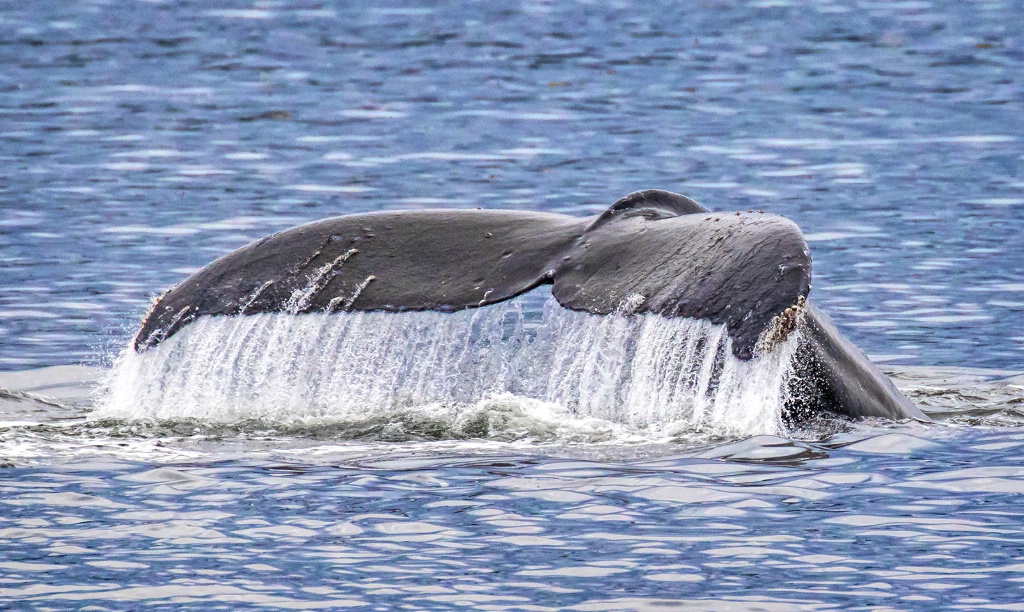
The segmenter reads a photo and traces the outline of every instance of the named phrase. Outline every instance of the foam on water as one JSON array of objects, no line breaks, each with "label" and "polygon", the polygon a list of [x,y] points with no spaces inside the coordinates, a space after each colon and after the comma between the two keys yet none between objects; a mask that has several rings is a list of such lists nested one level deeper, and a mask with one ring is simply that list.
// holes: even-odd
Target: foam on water
[{"label": "foam on water", "polygon": [[539,320],[525,315],[521,301],[453,313],[423,312],[392,313],[278,314],[201,318],[158,346],[140,355],[127,348],[116,364],[92,418],[176,420],[190,418],[221,423],[257,420],[276,422],[364,422],[417,417],[450,424],[463,435],[473,430],[466,423],[487,421],[480,435],[552,435],[559,438],[584,430],[615,438],[641,436],[649,439],[696,431],[719,435],[783,434],[782,410],[797,334],[770,352],[747,363],[734,359],[725,327],[690,319],[670,319],[655,315],[594,315],[566,310],[549,299]]}]

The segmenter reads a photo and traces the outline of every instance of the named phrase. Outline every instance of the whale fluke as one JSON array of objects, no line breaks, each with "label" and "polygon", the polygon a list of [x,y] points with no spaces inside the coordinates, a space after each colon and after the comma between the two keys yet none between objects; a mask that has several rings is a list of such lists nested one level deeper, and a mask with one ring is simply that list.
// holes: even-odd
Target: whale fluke
[{"label": "whale fluke", "polygon": [[588,227],[592,230],[614,219],[619,219],[627,217],[641,217],[651,220],[683,215],[705,213],[710,212],[707,208],[688,197],[680,194],[659,190],[642,190],[630,194],[615,202]]},{"label": "whale fluke", "polygon": [[[810,320],[809,342],[822,345],[812,352],[815,369],[806,371],[827,408],[855,416],[925,417],[815,309],[805,302],[811,287],[811,257],[799,227],[784,217],[760,213],[713,213],[685,196],[655,189],[631,193],[594,218],[532,212],[481,210],[442,210],[366,213],[322,220],[271,235],[212,262],[157,299],[133,342],[138,353],[156,346],[199,317],[277,312],[297,314],[313,312],[430,310],[449,312],[501,302],[550,283],[554,297],[565,308],[597,314],[650,312],[664,316],[702,319],[727,327],[735,358],[752,360],[770,331],[784,340],[799,315]],[[861,388],[845,380],[847,373],[859,377]]]}]

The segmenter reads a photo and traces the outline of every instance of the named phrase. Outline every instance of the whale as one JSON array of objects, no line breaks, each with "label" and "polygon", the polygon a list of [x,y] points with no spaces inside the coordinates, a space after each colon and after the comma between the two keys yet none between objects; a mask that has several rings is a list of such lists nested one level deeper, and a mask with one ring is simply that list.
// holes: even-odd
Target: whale
[{"label": "whale", "polygon": [[372,311],[397,312],[420,311],[454,312],[503,302],[547,284],[560,306],[597,315],[651,315],[704,320],[726,328],[734,358],[749,361],[769,351],[799,330],[786,414],[793,421],[828,412],[853,418],[928,419],[836,326],[811,300],[811,254],[800,228],[790,219],[761,211],[713,212],[687,196],[653,188],[629,194],[593,218],[531,211],[446,209],[389,211],[344,215],[302,225],[262,238],[214,261],[156,298],[131,344],[138,354],[151,350],[201,317]]}]

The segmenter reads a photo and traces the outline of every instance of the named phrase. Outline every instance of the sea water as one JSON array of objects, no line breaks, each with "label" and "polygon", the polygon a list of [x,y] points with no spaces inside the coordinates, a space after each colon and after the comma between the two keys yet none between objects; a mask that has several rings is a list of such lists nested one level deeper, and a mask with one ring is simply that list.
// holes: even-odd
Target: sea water
[{"label": "sea water", "polygon": [[[1023,161],[1024,17],[1019,3],[999,1],[511,2],[139,1],[73,0],[0,4],[0,544],[0,607],[13,609],[290,608],[577,610],[668,609],[1015,609],[1024,598],[1024,496]],[[936,423],[778,419],[785,352],[756,363],[731,362],[724,332],[698,322],[622,316],[599,318],[552,308],[543,292],[492,308],[453,314],[263,316],[199,320],[152,352],[125,351],[152,298],[218,256],[294,224],[341,214],[419,208],[497,208],[594,215],[631,190],[677,190],[718,211],[760,209],[789,217],[803,229],[814,259],[812,298]]]}]

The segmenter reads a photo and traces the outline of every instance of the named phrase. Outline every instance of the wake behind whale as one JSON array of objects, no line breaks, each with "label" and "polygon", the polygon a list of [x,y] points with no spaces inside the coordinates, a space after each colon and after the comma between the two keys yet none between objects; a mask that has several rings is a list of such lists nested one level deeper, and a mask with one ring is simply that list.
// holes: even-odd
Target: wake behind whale
[{"label": "wake behind whale", "polygon": [[[518,298],[505,303],[457,312],[353,312],[203,317],[149,352],[124,351],[111,374],[105,396],[92,419],[196,419],[221,423],[259,420],[277,423],[390,423],[416,416],[449,425],[456,436],[557,437],[576,434],[582,428],[651,439],[697,431],[713,435],[784,434],[783,417],[799,332],[753,361],[735,358],[727,328],[701,320],[645,314],[594,315],[565,309],[549,298],[539,318]],[[469,427],[497,416],[503,421],[499,426]]]}]

